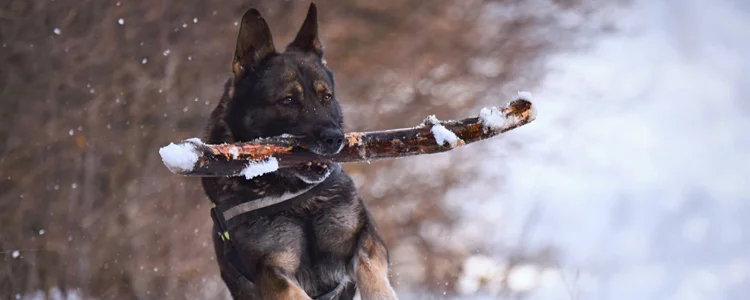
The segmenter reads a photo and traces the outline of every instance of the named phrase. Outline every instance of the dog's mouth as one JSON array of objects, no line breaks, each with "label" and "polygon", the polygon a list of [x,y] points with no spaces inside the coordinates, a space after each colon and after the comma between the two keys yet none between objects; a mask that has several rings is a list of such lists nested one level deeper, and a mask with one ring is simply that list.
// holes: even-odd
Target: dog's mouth
[{"label": "dog's mouth", "polygon": [[310,162],[303,166],[288,168],[292,173],[301,180],[309,184],[314,184],[319,183],[323,181],[332,173],[333,168],[330,163],[324,162]]},{"label": "dog's mouth", "polygon": [[334,148],[329,147],[325,146],[321,146],[316,144],[310,145],[302,145],[304,146],[302,147],[311,152],[321,156],[325,156],[329,157],[337,154],[343,149],[344,145],[342,142],[338,147]]}]

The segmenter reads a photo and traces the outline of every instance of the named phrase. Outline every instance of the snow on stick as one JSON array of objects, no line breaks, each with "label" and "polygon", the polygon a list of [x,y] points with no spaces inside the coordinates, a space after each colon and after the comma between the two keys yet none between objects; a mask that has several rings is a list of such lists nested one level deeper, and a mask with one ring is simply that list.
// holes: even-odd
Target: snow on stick
[{"label": "snow on stick", "polygon": [[340,153],[330,156],[322,156],[306,150],[294,136],[284,135],[278,137],[264,138],[249,142],[217,145],[205,144],[196,138],[163,147],[159,151],[164,163],[171,172],[188,176],[243,176],[250,178],[282,168],[299,166],[316,162],[325,162],[348,163],[444,152],[468,144],[493,137],[533,121],[535,117],[535,109],[528,93],[519,93],[518,98],[503,106],[483,108],[478,116],[455,121],[440,121],[432,115],[417,127],[380,131],[347,133],[346,142]]}]

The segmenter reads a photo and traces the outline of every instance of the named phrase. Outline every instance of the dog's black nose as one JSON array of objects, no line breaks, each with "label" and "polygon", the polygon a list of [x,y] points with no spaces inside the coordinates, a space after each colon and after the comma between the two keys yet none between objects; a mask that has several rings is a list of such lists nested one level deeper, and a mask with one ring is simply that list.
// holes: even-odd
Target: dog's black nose
[{"label": "dog's black nose", "polygon": [[323,146],[328,154],[333,154],[338,153],[342,147],[344,138],[344,135],[342,131],[338,129],[326,129],[321,132],[320,138],[323,142]]}]

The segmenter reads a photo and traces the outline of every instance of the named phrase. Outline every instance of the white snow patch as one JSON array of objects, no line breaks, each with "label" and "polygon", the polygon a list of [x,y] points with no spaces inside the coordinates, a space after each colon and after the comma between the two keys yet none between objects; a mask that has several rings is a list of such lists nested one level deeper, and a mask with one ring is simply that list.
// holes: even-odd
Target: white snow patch
[{"label": "white snow patch", "polygon": [[505,269],[505,264],[483,255],[474,255],[467,258],[464,262],[462,269],[462,273],[457,283],[457,293],[464,295],[468,295],[475,294],[480,288],[484,287],[490,290],[499,291],[502,286],[502,281],[504,277],[503,273]]},{"label": "white snow patch", "polygon": [[431,124],[435,125],[440,124],[440,122],[436,117],[435,115],[429,115],[423,122],[423,124]]},{"label": "white snow patch", "polygon": [[529,264],[524,264],[513,267],[509,272],[507,276],[507,282],[508,288],[514,291],[519,292],[524,292],[529,291],[535,288],[539,283],[540,276],[540,272],[537,266]]},{"label": "white snow patch", "polygon": [[488,108],[486,107],[481,109],[479,115],[480,123],[484,125],[484,126],[493,130],[498,130],[504,127],[506,123],[506,119],[500,110],[496,107]]},{"label": "white snow patch", "polygon": [[537,115],[537,107],[538,106],[533,103],[534,101],[532,93],[531,93],[527,91],[518,91],[517,94],[516,100],[521,99],[526,100],[530,102],[532,102],[531,111],[529,119],[531,120],[535,120]]},{"label": "white snow patch", "polygon": [[431,128],[431,132],[432,132],[438,145],[444,145],[447,141],[451,147],[456,147],[460,139],[451,131],[447,129],[442,125],[436,124]]},{"label": "white snow patch", "polygon": [[[165,166],[173,172],[180,171],[188,171],[192,170],[196,162],[198,161],[200,154],[195,148],[194,144],[177,144],[171,143],[167,146],[160,148],[159,153]],[[190,139],[189,141],[194,139]]]},{"label": "white snow patch", "polygon": [[242,170],[241,174],[244,175],[246,179],[251,179],[258,176],[268,173],[276,171],[278,168],[278,161],[275,157],[271,157],[266,160],[259,162],[250,162],[245,169]]},{"label": "white snow patch", "polygon": [[14,258],[18,258],[20,256],[20,252],[18,250],[14,250],[12,253],[12,257]]},{"label": "white snow patch", "polygon": [[427,124],[431,124],[432,126],[431,131],[433,134],[438,145],[444,145],[447,141],[451,147],[455,147],[459,143],[460,139],[452,132],[440,124],[440,120],[434,115],[429,115],[422,123],[419,127],[423,126]]},{"label": "white snow patch", "polygon": [[238,147],[234,146],[230,148],[229,153],[232,154],[233,159],[237,159],[239,155]]}]

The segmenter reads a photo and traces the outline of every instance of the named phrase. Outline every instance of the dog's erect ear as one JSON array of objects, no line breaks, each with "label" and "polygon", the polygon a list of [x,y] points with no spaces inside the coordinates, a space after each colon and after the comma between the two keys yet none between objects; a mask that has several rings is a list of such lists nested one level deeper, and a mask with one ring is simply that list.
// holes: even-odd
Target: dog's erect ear
[{"label": "dog's erect ear", "polygon": [[276,53],[270,30],[266,22],[261,16],[258,10],[253,8],[249,10],[243,15],[238,36],[232,68],[236,78],[240,76],[244,69],[251,68],[255,66],[270,56]]},{"label": "dog's erect ear", "polygon": [[302,26],[296,36],[293,42],[292,42],[287,46],[287,50],[297,50],[316,53],[321,58],[323,54],[323,47],[318,35],[318,30],[317,9],[315,4],[311,3],[305,20]]}]

